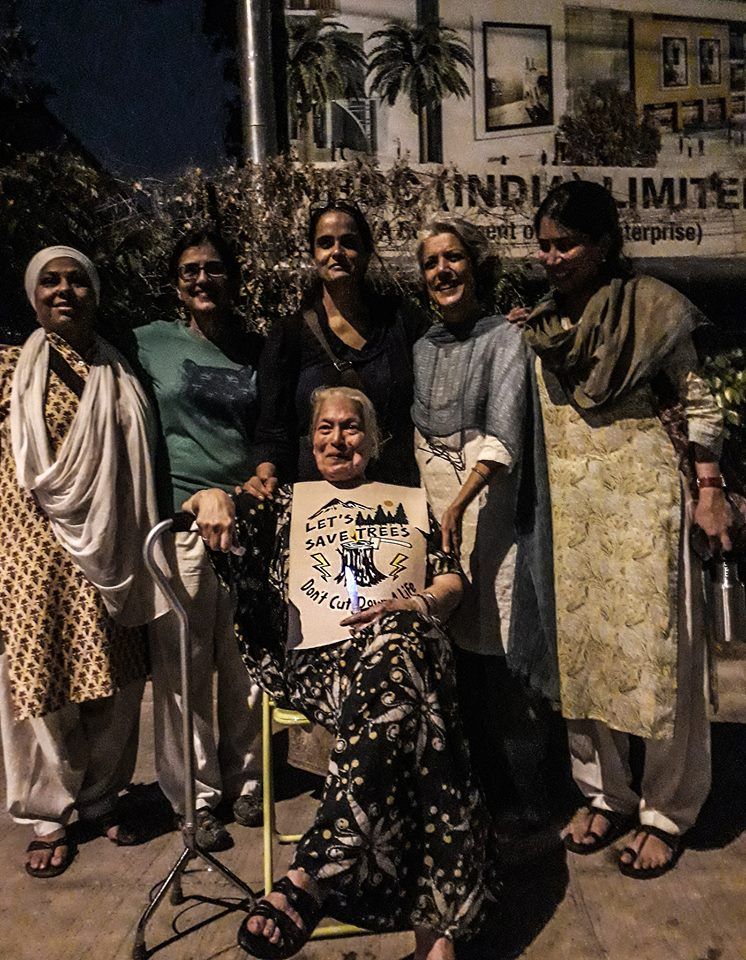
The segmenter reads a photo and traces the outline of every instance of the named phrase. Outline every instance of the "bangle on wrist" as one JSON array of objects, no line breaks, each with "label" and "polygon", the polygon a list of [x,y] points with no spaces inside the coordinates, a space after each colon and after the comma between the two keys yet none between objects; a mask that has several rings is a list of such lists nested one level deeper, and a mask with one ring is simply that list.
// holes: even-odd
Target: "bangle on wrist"
[{"label": "bangle on wrist", "polygon": [[491,474],[489,470],[478,462],[470,469],[475,473],[486,483],[488,483],[491,477]]},{"label": "bangle on wrist", "polygon": [[716,488],[724,490],[728,488],[724,478],[721,474],[716,476],[696,476],[696,484],[698,489],[707,488]]},{"label": "bangle on wrist", "polygon": [[415,599],[422,602],[424,606],[426,615],[431,618],[435,618],[435,610],[437,610],[437,598],[430,592],[423,593],[415,594]]},{"label": "bangle on wrist", "polygon": [[427,606],[428,611],[428,615],[435,623],[440,624],[439,609],[439,602],[435,595],[431,592],[426,592],[421,595]]},{"label": "bangle on wrist", "polygon": [[424,597],[420,594],[416,594],[412,596],[412,600],[414,600],[418,609],[423,616],[429,616],[429,608],[427,602]]}]

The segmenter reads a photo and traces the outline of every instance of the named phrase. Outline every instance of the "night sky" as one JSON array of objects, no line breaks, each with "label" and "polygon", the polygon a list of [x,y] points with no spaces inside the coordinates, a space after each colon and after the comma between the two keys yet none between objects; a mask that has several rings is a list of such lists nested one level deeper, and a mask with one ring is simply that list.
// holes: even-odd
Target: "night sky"
[{"label": "night sky", "polygon": [[47,103],[55,115],[108,169],[127,177],[168,176],[193,163],[210,169],[224,157],[223,132],[226,120],[226,101],[232,91],[223,78],[223,56],[214,52],[202,31],[202,0],[36,0],[18,0],[19,17],[29,39],[35,42],[37,73],[56,90]]}]

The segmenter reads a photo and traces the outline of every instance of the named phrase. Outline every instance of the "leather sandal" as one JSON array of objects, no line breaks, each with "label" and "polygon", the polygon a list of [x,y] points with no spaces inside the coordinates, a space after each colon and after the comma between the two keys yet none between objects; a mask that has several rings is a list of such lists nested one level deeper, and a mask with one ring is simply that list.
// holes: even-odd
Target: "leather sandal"
[{"label": "leather sandal", "polygon": [[[112,810],[108,813],[102,813],[100,817],[84,817],[79,821],[83,830],[96,837],[104,837],[111,843],[118,847],[135,847],[147,840],[149,835],[143,830],[139,829],[129,822],[118,811]],[[108,832],[113,827],[118,827],[117,834],[114,838],[110,837]]]},{"label": "leather sandal", "polygon": [[593,838],[590,843],[575,842],[569,834],[563,838],[564,846],[571,852],[581,855],[588,855],[604,849],[631,829],[634,821],[632,816],[616,811],[608,810],[592,806],[582,807],[592,816],[599,815],[604,817],[609,822],[609,826],[604,834],[599,834],[592,830],[586,831],[586,835]]},{"label": "leather sandal", "polygon": [[[49,841],[37,839],[29,843],[26,849],[27,853],[43,850],[51,851],[49,864],[45,867],[34,868],[27,862],[25,866],[26,872],[33,878],[51,878],[59,876],[67,870],[75,856],[73,845],[66,832],[61,838]],[[67,854],[59,865],[51,865],[51,859],[56,849],[64,846],[67,850]]]},{"label": "leather sandal", "polygon": [[[682,853],[682,835],[674,835],[652,825],[642,824],[637,829],[636,836],[643,834],[645,839],[638,850],[626,845],[620,853],[618,864],[620,872],[625,876],[640,880],[651,879],[659,877],[673,869],[676,865]],[[665,843],[671,851],[671,857],[664,864],[654,867],[635,867],[634,862],[642,850],[649,836],[653,836]],[[622,859],[626,855],[632,858],[629,862]]]},{"label": "leather sandal", "polygon": [[[127,823],[122,816],[114,811],[83,822],[90,823],[97,834],[106,838],[117,846],[122,847],[139,845],[145,841],[146,837],[133,826]],[[108,830],[114,827],[118,827],[117,837],[113,839],[108,836]]]},{"label": "leather sandal", "polygon": [[[302,924],[302,928],[284,911],[264,899],[259,900],[239,929],[237,938],[239,946],[249,954],[262,960],[284,960],[293,956],[300,951],[309,939],[321,916],[321,905],[315,897],[295,884],[286,875],[275,883],[272,890],[284,895],[289,905],[298,915]],[[257,916],[272,920],[280,932],[281,938],[278,943],[272,943],[264,934],[252,934],[248,928],[248,920]]]}]

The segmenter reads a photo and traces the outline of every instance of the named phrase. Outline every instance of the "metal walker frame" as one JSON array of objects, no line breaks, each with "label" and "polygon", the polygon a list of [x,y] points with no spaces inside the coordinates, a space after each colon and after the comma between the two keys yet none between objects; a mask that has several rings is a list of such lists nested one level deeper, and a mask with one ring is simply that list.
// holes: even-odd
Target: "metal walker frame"
[{"label": "metal walker frame", "polygon": [[194,776],[193,716],[191,702],[192,679],[191,651],[186,610],[155,559],[155,548],[161,536],[171,528],[176,532],[190,529],[194,519],[190,514],[178,514],[173,518],[161,521],[148,533],[143,551],[145,565],[163,593],[178,621],[181,685],[183,717],[182,730],[185,763],[184,786],[184,823],[182,829],[183,849],[166,877],[138,920],[132,951],[132,960],[147,960],[151,952],[146,946],[145,933],[147,925],[169,891],[172,905],[179,905],[186,901],[182,888],[182,877],[191,859],[200,859],[218,872],[245,895],[252,906],[257,897],[252,889],[213,855],[198,848],[196,844],[196,804]]}]

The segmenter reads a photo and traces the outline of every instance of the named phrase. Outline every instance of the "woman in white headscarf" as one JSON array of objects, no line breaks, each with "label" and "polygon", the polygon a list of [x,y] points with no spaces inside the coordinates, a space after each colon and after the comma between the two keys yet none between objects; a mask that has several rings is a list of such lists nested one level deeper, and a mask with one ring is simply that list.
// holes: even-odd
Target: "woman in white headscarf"
[{"label": "woman in white headscarf", "polygon": [[25,288],[41,327],[20,347],[0,349],[0,535],[4,556],[0,572],[0,722],[7,786],[7,805],[14,820],[34,828],[24,864],[29,875],[46,879],[63,873],[74,856],[65,828],[74,810],[120,846],[138,839],[118,821],[117,796],[131,777],[136,756],[139,707],[145,673],[144,647],[138,627],[158,614],[154,587],[142,570],[140,554],[144,534],[157,519],[150,461],[152,422],[146,398],[122,356],[93,331],[101,284],[95,267],[85,255],[70,247],[49,247],[33,256],[26,271]]}]

